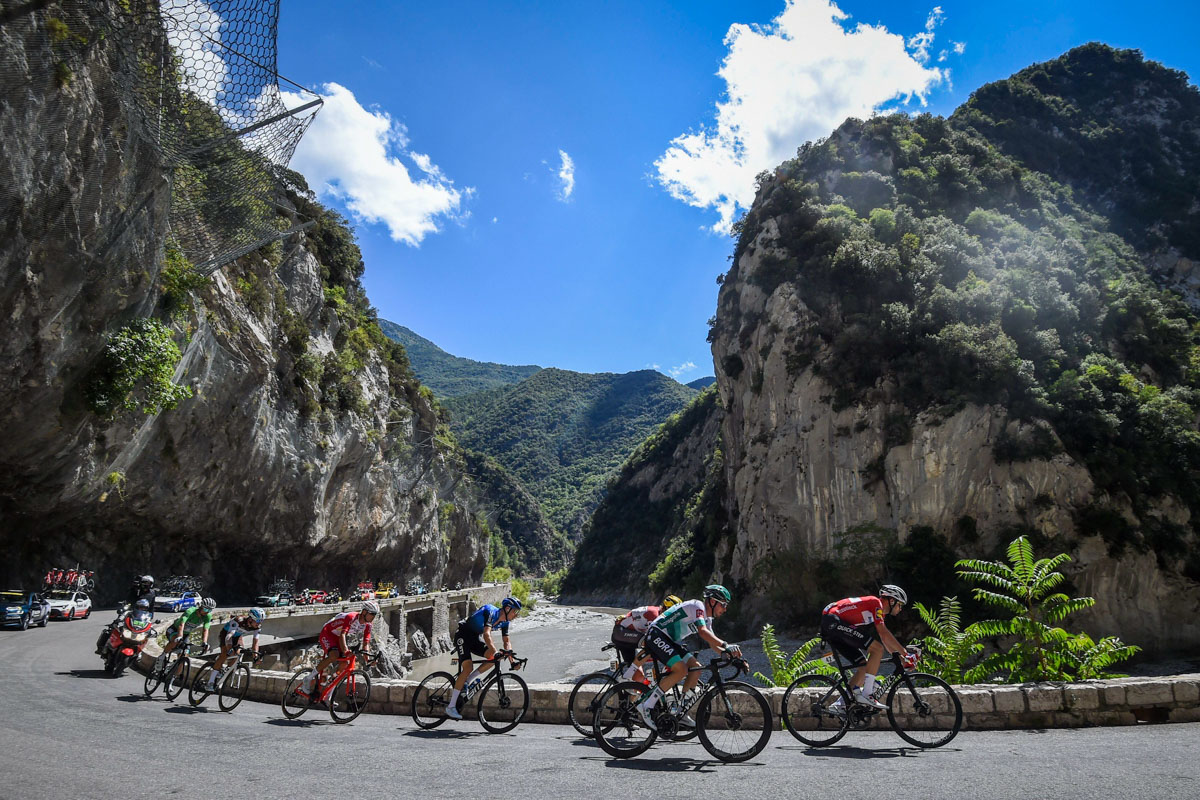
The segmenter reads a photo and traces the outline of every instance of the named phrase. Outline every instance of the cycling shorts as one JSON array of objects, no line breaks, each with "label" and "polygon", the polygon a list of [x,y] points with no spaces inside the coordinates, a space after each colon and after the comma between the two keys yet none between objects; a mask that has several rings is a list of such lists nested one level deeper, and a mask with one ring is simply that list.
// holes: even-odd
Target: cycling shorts
[{"label": "cycling shorts", "polygon": [[318,643],[327,655],[332,650],[340,651],[339,636],[323,631],[319,637]]},{"label": "cycling shorts", "polygon": [[484,657],[488,651],[481,633],[475,633],[464,621],[457,630],[454,642],[454,647],[459,663],[473,660],[473,656]]},{"label": "cycling shorts", "polygon": [[820,630],[821,635],[840,656],[854,666],[860,666],[867,661],[864,651],[875,637],[874,625],[854,626],[831,614],[822,615]]},{"label": "cycling shorts", "polygon": [[645,639],[645,647],[648,653],[659,663],[668,668],[689,656],[689,651],[684,647],[669,637],[666,633],[652,625],[648,628]]}]

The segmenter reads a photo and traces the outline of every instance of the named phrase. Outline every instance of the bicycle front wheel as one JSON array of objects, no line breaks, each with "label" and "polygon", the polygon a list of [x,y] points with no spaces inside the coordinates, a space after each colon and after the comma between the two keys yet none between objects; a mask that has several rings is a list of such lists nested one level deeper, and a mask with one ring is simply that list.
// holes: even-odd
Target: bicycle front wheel
[{"label": "bicycle front wheel", "polygon": [[588,738],[593,738],[593,725],[596,710],[603,693],[618,683],[609,673],[597,672],[582,677],[576,684],[569,697],[568,706],[568,713],[571,723],[580,734]]},{"label": "bicycle front wheel", "polygon": [[147,673],[144,684],[144,694],[149,699],[162,683],[163,673],[156,665]]},{"label": "bicycle front wheel", "polygon": [[301,686],[311,670],[304,668],[299,668],[291,677],[285,686],[284,693],[281,703],[281,708],[285,717],[289,719],[299,718],[311,705],[310,697],[302,693]]},{"label": "bicycle front wheel", "polygon": [[239,705],[247,693],[250,681],[250,670],[248,665],[241,664],[227,674],[221,684],[218,694],[218,705],[222,711],[231,711]]},{"label": "bicycle front wheel", "polygon": [[173,659],[167,668],[167,673],[164,683],[164,690],[166,697],[170,700],[175,700],[188,685],[190,671],[189,660],[185,654]]},{"label": "bicycle front wheel", "polygon": [[754,757],[765,747],[772,733],[773,715],[765,697],[751,685],[741,682],[729,682],[709,690],[700,700],[696,715],[697,729],[701,743],[710,754],[724,762],[741,762]]},{"label": "bicycle front wheel", "polygon": [[594,714],[593,727],[593,737],[606,753],[617,758],[629,758],[639,755],[649,749],[657,739],[656,731],[648,727],[642,719],[637,705],[650,689],[639,682],[628,681],[619,683],[609,689],[601,696]]},{"label": "bicycle front wheel", "polygon": [[371,686],[370,678],[363,670],[355,669],[341,678],[334,688],[329,698],[329,708],[332,719],[337,723],[348,723],[357,718],[366,708],[370,700]]},{"label": "bicycle front wheel", "polygon": [[898,735],[907,742],[921,748],[934,748],[947,744],[958,734],[962,724],[962,710],[960,700],[948,683],[934,675],[923,673],[907,673],[894,683],[887,696],[889,722]]},{"label": "bicycle front wheel", "polygon": [[446,721],[446,712],[453,689],[454,677],[446,672],[436,672],[427,676],[421,681],[413,695],[411,715],[416,725],[423,729],[434,729]]},{"label": "bicycle front wheel", "polygon": [[484,689],[480,695],[477,706],[478,719],[484,729],[491,733],[504,733],[516,727],[524,717],[528,709],[530,701],[528,687],[523,678],[511,673],[499,673]]},{"label": "bicycle front wheel", "polygon": [[211,664],[206,664],[201,667],[192,681],[189,690],[189,704],[196,707],[203,703],[212,692],[207,688],[208,681],[213,671]]},{"label": "bicycle front wheel", "polygon": [[847,710],[851,701],[843,686],[831,676],[812,674],[799,677],[787,688],[782,703],[782,721],[787,730],[799,741],[811,747],[820,747],[832,745],[842,738],[848,730],[848,717]]}]

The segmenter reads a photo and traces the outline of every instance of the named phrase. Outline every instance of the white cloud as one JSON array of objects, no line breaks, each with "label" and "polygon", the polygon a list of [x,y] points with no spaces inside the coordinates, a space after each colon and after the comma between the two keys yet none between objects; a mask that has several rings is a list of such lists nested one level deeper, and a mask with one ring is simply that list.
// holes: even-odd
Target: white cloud
[{"label": "white cloud", "polygon": [[683,375],[696,369],[697,365],[693,362],[689,360],[680,365],[671,368],[667,371],[670,376],[677,379]]},{"label": "white cloud", "polygon": [[913,57],[922,64],[927,63],[929,56],[929,49],[935,38],[935,28],[944,21],[944,13],[941,7],[937,6],[930,13],[927,18],[924,31],[917,33],[907,41],[907,45],[912,51]]},{"label": "white cloud", "polygon": [[[917,99],[923,104],[929,91],[943,80],[943,70],[926,67],[906,45],[905,39],[881,26],[859,24],[850,30],[844,22],[848,16],[830,0],[787,0],[784,10],[769,26],[732,25],[724,39],[729,51],[718,73],[727,85],[725,98],[716,105],[716,124],[677,136],[655,164],[658,179],[673,197],[699,208],[715,208],[720,215],[713,231],[727,231],[739,206],[747,209],[754,199],[754,176],[792,157],[800,144],[826,135],[849,116],[867,117],[889,101]],[[936,7],[926,25],[940,23],[941,11]]]},{"label": "white cloud", "polygon": [[[407,129],[382,109],[365,109],[350,90],[334,82],[319,88],[326,102],[298,146],[290,166],[304,175],[316,192],[338,199],[358,221],[386,224],[392,239],[417,247],[426,235],[439,231],[438,221],[463,217],[462,203],[474,193],[470,188],[459,191],[427,154],[410,151]],[[284,101],[290,108],[300,104],[305,98],[284,92]],[[414,178],[404,161],[408,161],[421,173]]]},{"label": "white cloud", "polygon": [[573,161],[568,153],[560,149],[559,153],[561,160],[561,164],[557,174],[561,184],[560,186],[559,199],[563,202],[568,202],[573,192],[575,184],[575,166]]},{"label": "white cloud", "polygon": [[195,0],[161,0],[159,7],[165,24],[168,42],[179,56],[183,83],[186,88],[212,106],[217,107],[218,93],[226,82],[228,68],[222,57],[223,46],[221,40],[221,17],[206,4]]}]

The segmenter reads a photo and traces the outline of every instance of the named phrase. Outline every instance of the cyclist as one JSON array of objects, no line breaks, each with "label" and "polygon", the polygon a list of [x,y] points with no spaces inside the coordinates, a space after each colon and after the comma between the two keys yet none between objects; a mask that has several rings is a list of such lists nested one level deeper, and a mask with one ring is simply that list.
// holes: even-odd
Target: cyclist
[{"label": "cyclist", "polygon": [[252,650],[257,655],[259,648],[260,627],[266,616],[264,609],[257,607],[251,607],[245,616],[231,618],[222,628],[220,632],[220,654],[216,660],[209,675],[208,690],[213,691],[216,679],[223,668],[226,661],[230,656],[240,645],[242,637],[249,635],[252,639]]},{"label": "cyclist", "polygon": [[155,670],[161,669],[170,653],[181,643],[185,643],[193,631],[197,628],[202,627],[202,643],[207,650],[209,628],[213,619],[213,611],[216,606],[216,601],[210,597],[204,597],[199,604],[188,609],[169,626],[166,632],[168,642],[155,663]]},{"label": "cyclist", "polygon": [[447,717],[460,721],[462,717],[456,706],[463,687],[480,678],[482,674],[492,667],[493,663],[485,663],[476,668],[472,668],[472,655],[481,656],[486,660],[494,657],[496,650],[490,632],[497,628],[501,631],[503,650],[511,650],[509,634],[509,623],[519,615],[522,605],[515,597],[506,597],[499,607],[489,604],[483,605],[460,623],[455,636],[455,649],[459,662],[459,671],[447,710]]},{"label": "cyclist", "polygon": [[[669,671],[652,692],[638,704],[638,709],[644,723],[652,730],[658,730],[650,714],[664,694],[685,678],[684,693],[693,692],[700,678],[700,664],[696,656],[680,643],[693,633],[719,652],[740,656],[740,648],[717,637],[712,627],[712,621],[724,614],[731,599],[730,591],[721,584],[711,584],[705,587],[702,600],[691,599],[676,605],[656,618],[648,627],[645,642],[646,651]],[[694,726],[694,722],[685,712],[693,698],[685,693],[683,724]]]},{"label": "cyclist", "polygon": [[623,680],[640,680],[647,682],[642,667],[651,657],[644,653],[638,658],[638,648],[644,638],[650,624],[664,611],[682,602],[678,595],[669,595],[663,599],[660,606],[645,606],[636,608],[616,619],[610,640],[620,656],[620,660],[629,665],[622,674]]},{"label": "cyclist", "polygon": [[361,610],[356,612],[344,612],[337,615],[323,626],[318,641],[324,652],[323,658],[304,680],[300,690],[310,695],[316,686],[318,675],[337,659],[346,657],[353,646],[360,645],[364,650],[369,644],[374,620],[380,612],[380,606],[373,599],[363,603]]},{"label": "cyclist", "polygon": [[[915,662],[886,626],[885,617],[897,615],[907,602],[906,592],[898,586],[886,583],[880,589],[877,596],[850,597],[829,604],[823,611],[820,629],[821,636],[845,659],[858,668],[849,683],[853,699],[856,703],[878,709],[885,709],[885,705],[873,699],[876,677],[885,650],[903,654],[909,667]],[[868,652],[864,658],[863,649]]]}]

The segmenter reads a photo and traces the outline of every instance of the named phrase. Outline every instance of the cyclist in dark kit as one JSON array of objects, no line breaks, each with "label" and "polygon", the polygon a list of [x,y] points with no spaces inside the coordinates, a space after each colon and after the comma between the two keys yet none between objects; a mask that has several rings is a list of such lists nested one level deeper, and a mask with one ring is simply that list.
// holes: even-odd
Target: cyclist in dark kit
[{"label": "cyclist in dark kit", "polygon": [[519,615],[522,606],[519,600],[513,597],[506,597],[499,608],[490,604],[483,605],[460,623],[455,638],[455,649],[459,662],[459,671],[447,710],[447,717],[457,720],[463,719],[457,708],[459,696],[464,687],[480,678],[482,674],[492,667],[491,663],[482,664],[479,668],[472,669],[472,656],[480,656],[487,660],[493,658],[497,650],[492,640],[491,631],[497,629],[501,631],[503,650],[511,650],[509,635],[509,623]]}]

